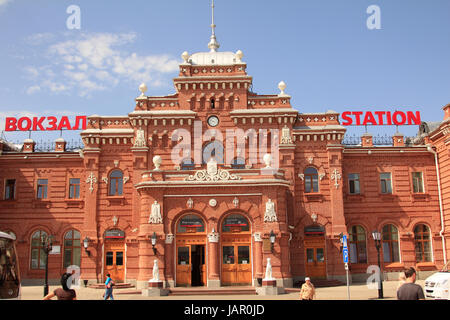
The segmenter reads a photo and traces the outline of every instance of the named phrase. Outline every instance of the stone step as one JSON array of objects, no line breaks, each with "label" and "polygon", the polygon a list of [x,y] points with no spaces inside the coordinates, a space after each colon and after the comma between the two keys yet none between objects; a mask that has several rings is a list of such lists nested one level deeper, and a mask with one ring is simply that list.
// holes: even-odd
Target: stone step
[{"label": "stone step", "polygon": [[177,296],[200,295],[256,295],[256,291],[254,287],[250,287],[232,288],[234,287],[218,288],[214,289],[201,287],[197,288],[189,287],[191,288],[182,288],[176,287],[178,288],[170,288],[169,293],[170,296]]}]

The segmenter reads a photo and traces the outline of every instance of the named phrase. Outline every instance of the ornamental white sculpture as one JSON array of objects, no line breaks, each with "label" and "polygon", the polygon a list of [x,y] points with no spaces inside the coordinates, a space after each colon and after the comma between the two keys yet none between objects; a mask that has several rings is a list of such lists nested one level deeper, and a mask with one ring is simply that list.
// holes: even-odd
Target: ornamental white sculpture
[{"label": "ornamental white sculpture", "polygon": [[272,276],[272,271],[271,258],[267,258],[267,263],[266,267],[265,278],[264,277],[263,281],[270,281],[275,279]]},{"label": "ornamental white sculpture", "polygon": [[160,279],[158,263],[158,260],[154,260],[153,273],[152,271],[153,278],[149,281],[152,282],[161,282]]},{"label": "ornamental white sculpture", "polygon": [[152,204],[151,213],[149,219],[149,223],[152,224],[160,224],[162,223],[161,210],[160,204],[156,201]]},{"label": "ornamental white sculpture", "polygon": [[264,222],[277,222],[277,217],[275,209],[275,204],[270,198],[266,203],[266,208],[264,218]]},{"label": "ornamental white sculpture", "polygon": [[162,163],[162,158],[160,156],[157,156],[153,157],[153,163],[155,167],[154,171],[160,171],[160,167]]},{"label": "ornamental white sculpture", "polygon": [[138,129],[136,133],[136,138],[135,140],[134,147],[146,147],[146,143],[144,130],[140,129]]},{"label": "ornamental white sculpture", "polygon": [[148,89],[145,83],[143,83],[139,86],[139,90],[141,93],[141,97],[144,97],[145,95],[145,93],[147,90]]},{"label": "ornamental white sculpture", "polygon": [[197,171],[194,175],[191,175],[184,180],[187,181],[224,181],[237,180],[241,180],[242,178],[236,175],[230,173],[229,171],[220,169],[217,168],[217,163],[212,157],[207,164],[207,170],[201,170]]},{"label": "ornamental white sculpture", "polygon": [[266,166],[266,168],[271,168],[272,161],[272,157],[271,154],[265,154],[263,158],[263,160]]},{"label": "ornamental white sculpture", "polygon": [[285,126],[282,130],[281,144],[293,144],[290,132],[290,129],[289,129],[286,124]]}]

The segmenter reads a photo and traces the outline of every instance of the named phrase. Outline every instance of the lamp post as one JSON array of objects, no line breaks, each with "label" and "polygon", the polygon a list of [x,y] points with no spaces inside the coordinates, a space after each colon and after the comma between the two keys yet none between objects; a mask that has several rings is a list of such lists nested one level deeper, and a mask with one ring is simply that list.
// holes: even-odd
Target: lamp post
[{"label": "lamp post", "polygon": [[90,239],[86,236],[84,240],[83,239],[83,244],[85,251],[86,252],[89,257],[90,255],[90,251],[87,250],[89,246],[89,241]]},{"label": "lamp post", "polygon": [[156,247],[155,246],[157,241],[157,237],[156,232],[153,232],[153,234],[151,238],[152,248],[155,255],[156,255],[157,251]]},{"label": "lamp post", "polygon": [[342,231],[339,235],[340,241],[340,253],[342,253],[343,247],[343,234]]},{"label": "lamp post", "polygon": [[379,299],[383,299],[383,288],[382,275],[380,258],[381,238],[381,233],[375,230],[375,231],[372,232],[372,235],[374,240],[378,255],[378,264],[380,272],[379,273],[379,280],[378,293],[378,297]]},{"label": "lamp post", "polygon": [[44,297],[48,295],[49,290],[48,281],[48,258],[49,254],[52,250],[52,238],[54,238],[50,235],[51,236],[42,236],[41,241],[43,250],[46,256],[45,270],[45,274],[44,293]]},{"label": "lamp post", "polygon": [[271,230],[270,235],[271,248],[271,252],[273,253],[275,240],[276,240],[276,236],[273,231],[274,230]]}]

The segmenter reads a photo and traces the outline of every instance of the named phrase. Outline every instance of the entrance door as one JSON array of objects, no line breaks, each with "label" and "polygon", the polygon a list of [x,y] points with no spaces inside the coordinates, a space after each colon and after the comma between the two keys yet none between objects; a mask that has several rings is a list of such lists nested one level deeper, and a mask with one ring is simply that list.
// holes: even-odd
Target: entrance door
[{"label": "entrance door", "polygon": [[177,279],[176,277],[177,286],[204,286],[206,283],[206,275],[205,252],[205,245],[185,245],[181,246],[177,246],[177,266],[176,271]]},{"label": "entrance door", "polygon": [[326,271],[325,248],[325,243],[324,239],[319,238],[309,239],[305,238],[305,262],[306,272],[305,276],[318,279],[322,279],[326,278]]},{"label": "entrance door", "polygon": [[224,244],[222,247],[222,277],[221,277],[223,285],[251,285],[252,272],[251,268],[250,253],[250,244]]},{"label": "entrance door", "polygon": [[123,282],[125,273],[124,272],[125,267],[124,266],[124,252],[125,252],[124,248],[125,246],[123,241],[116,241],[112,240],[105,243],[105,248],[104,253],[105,251],[104,270],[104,276],[109,273],[114,281],[119,282]]}]

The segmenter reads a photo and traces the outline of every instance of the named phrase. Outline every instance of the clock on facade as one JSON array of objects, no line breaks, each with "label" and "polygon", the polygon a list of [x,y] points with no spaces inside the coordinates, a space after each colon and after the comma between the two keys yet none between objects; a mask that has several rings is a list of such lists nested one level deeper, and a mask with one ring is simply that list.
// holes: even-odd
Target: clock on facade
[{"label": "clock on facade", "polygon": [[219,118],[215,116],[211,116],[210,118],[209,116],[207,123],[208,121],[208,125],[212,127],[216,127],[219,123]]}]

